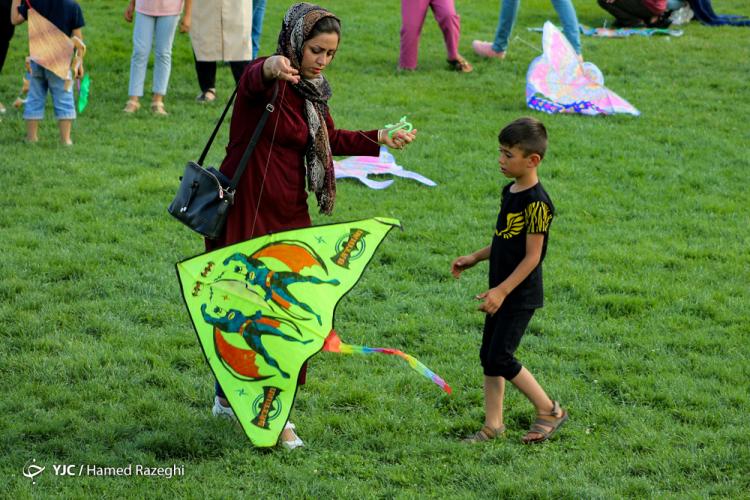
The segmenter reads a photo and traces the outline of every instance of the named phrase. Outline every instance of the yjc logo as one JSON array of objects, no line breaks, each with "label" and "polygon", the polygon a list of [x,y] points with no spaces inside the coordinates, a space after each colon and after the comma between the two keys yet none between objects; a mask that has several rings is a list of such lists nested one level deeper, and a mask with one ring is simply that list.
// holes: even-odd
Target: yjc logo
[{"label": "yjc logo", "polygon": [[32,480],[32,484],[36,484],[35,478],[45,470],[45,467],[42,467],[35,464],[36,460],[32,459],[26,463],[23,469],[23,475],[28,478]]},{"label": "yjc logo", "polygon": [[56,476],[76,476],[76,465],[72,464],[54,464],[53,467]]}]

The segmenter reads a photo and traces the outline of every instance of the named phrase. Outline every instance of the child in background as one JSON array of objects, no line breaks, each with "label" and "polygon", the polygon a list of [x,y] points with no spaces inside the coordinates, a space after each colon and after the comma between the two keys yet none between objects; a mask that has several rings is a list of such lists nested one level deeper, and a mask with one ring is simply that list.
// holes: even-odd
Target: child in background
[{"label": "child in background", "polygon": [[535,310],[543,305],[542,262],[546,253],[550,225],[554,214],[554,206],[538,179],[537,169],[543,158],[547,147],[547,133],[543,124],[534,118],[521,118],[504,127],[499,135],[500,151],[499,163],[502,174],[515,181],[503,187],[501,205],[491,245],[454,260],[450,270],[455,278],[479,262],[489,259],[489,289],[475,297],[483,302],[478,308],[486,314],[480,357],[484,373],[485,419],[483,428],[465,441],[473,443],[494,439],[504,434],[503,403],[506,378],[515,385],[536,408],[537,419],[521,442],[526,444],[546,441],[568,418],[568,413],[555,401],[551,400],[530,372],[517,361],[514,354]]},{"label": "child in background", "polygon": [[406,70],[415,70],[417,65],[419,42],[428,7],[432,9],[434,15],[443,34],[448,56],[448,62],[452,69],[464,73],[472,72],[473,68],[458,52],[460,33],[460,18],[456,12],[454,0],[401,0],[402,24],[400,35],[400,48],[399,69]]},{"label": "child in background", "polygon": [[[31,77],[28,96],[24,111],[24,118],[27,123],[27,142],[37,142],[39,121],[43,119],[47,92],[51,94],[56,118],[58,122],[61,142],[65,145],[73,145],[70,137],[72,122],[76,117],[75,104],[72,85],[66,89],[65,80],[51,71],[32,60],[30,64],[31,68]],[[31,8],[60,30],[67,37],[75,36],[83,40],[82,29],[84,22],[81,7],[73,0],[34,0]],[[21,0],[13,0],[10,14],[12,24],[17,25],[25,22],[29,14],[29,3],[20,4]],[[83,64],[77,66],[75,78],[83,77]]]},{"label": "child in background", "polygon": [[167,115],[163,99],[167,90],[171,69],[172,46],[179,16],[182,9],[183,0],[130,0],[125,12],[124,17],[127,22],[135,22],[133,32],[133,50],[131,59],[129,89],[129,99],[123,111],[127,113],[135,113],[140,107],[139,98],[143,96],[143,91],[145,76],[152,44],[154,41],[154,67],[153,74],[151,111],[157,115]]}]

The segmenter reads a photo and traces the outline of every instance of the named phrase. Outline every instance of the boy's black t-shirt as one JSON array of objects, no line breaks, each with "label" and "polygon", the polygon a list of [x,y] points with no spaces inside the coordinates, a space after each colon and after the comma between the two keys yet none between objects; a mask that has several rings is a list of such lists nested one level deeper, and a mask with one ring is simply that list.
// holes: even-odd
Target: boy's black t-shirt
[{"label": "boy's black t-shirt", "polygon": [[[81,7],[73,0],[31,0],[30,3],[32,8],[58,28],[69,37],[72,35],[72,31],[85,25]],[[24,18],[28,19],[28,6],[24,0],[19,4],[18,11]]]},{"label": "boy's black t-shirt", "polygon": [[526,234],[544,233],[544,240],[540,263],[506,298],[502,306],[503,309],[535,309],[543,306],[542,261],[547,253],[548,233],[554,214],[554,207],[549,196],[540,182],[526,190],[516,193],[510,191],[512,183],[503,187],[501,206],[491,246],[489,281],[490,288],[496,287],[512,273],[526,255]]}]

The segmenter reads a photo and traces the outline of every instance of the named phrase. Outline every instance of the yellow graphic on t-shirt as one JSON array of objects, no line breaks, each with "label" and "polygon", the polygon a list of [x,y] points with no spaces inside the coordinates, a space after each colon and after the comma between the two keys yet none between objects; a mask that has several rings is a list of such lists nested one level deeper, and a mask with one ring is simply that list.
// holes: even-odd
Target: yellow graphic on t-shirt
[{"label": "yellow graphic on t-shirt", "polygon": [[547,233],[552,219],[552,215],[547,204],[541,201],[537,201],[528,205],[525,210],[525,215],[527,223],[527,233]]},{"label": "yellow graphic on t-shirt", "polygon": [[522,233],[526,227],[526,232],[531,234],[548,232],[550,224],[552,219],[552,215],[547,204],[541,201],[530,203],[523,212],[507,214],[506,227],[501,231],[495,230],[495,235],[506,239],[510,239]]},{"label": "yellow graphic on t-shirt", "polygon": [[521,233],[524,227],[524,213],[507,213],[506,227],[501,231],[495,230],[495,234],[504,238],[504,239],[508,239],[518,235]]}]

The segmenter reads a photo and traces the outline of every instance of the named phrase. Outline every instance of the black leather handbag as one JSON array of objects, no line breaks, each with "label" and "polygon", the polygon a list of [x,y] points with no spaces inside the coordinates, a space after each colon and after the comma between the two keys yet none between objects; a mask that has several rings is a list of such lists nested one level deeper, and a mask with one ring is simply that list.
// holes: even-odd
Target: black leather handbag
[{"label": "black leather handbag", "polygon": [[168,212],[178,220],[193,230],[210,239],[215,239],[220,236],[224,228],[229,209],[233,205],[236,188],[249,160],[250,155],[256,144],[270,114],[274,112],[274,105],[278,92],[278,84],[275,84],[272,97],[259,121],[232,180],[213,167],[204,168],[202,165],[221,125],[236,95],[238,88],[232,94],[223,113],[197,162],[189,161],[185,168],[176,196],[168,208]]}]

